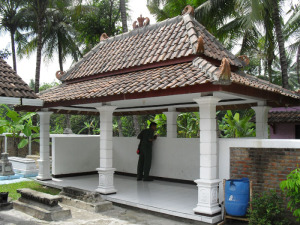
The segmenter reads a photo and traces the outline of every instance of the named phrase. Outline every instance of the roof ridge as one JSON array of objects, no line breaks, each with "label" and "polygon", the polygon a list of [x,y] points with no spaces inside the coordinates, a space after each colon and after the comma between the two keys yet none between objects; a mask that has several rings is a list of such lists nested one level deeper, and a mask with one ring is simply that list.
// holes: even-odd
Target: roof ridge
[{"label": "roof ridge", "polygon": [[[217,45],[220,49],[220,50],[225,51],[227,55],[228,55],[236,60],[237,60],[243,65],[242,59],[241,61],[236,55],[235,55],[225,48],[219,40],[212,34],[207,30],[205,26],[200,23],[193,17],[192,18],[189,14],[191,20],[194,24],[195,27],[195,25],[200,28],[203,33],[205,33],[206,37],[208,38]],[[197,38],[198,40],[198,35]],[[197,49],[197,46],[196,47]]]},{"label": "roof ridge", "polygon": [[197,44],[198,37],[197,32],[195,29],[195,26],[193,22],[193,18],[190,14],[186,14],[182,16],[184,17],[183,18],[184,24],[185,25],[187,34],[188,34],[189,40],[193,50],[193,53],[196,54]]}]

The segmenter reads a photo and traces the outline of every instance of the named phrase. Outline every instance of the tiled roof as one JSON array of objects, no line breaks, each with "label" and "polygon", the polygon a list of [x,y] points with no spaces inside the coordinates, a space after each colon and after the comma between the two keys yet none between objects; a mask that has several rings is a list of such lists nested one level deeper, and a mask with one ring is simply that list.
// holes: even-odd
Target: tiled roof
[{"label": "tiled roof", "polygon": [[32,99],[37,98],[33,90],[32,91],[29,87],[6,62],[7,61],[3,60],[0,56],[0,97],[16,97],[21,98],[19,97]]},{"label": "tiled roof", "polygon": [[62,80],[68,81],[76,79],[89,77],[114,71],[122,70],[128,68],[136,67],[177,59],[188,56],[195,55],[197,47],[197,39],[201,35],[204,41],[204,55],[212,59],[221,61],[224,57],[228,58],[230,64],[239,67],[243,66],[242,61],[228,51],[200,24],[189,14],[183,16],[178,16],[153,25],[142,27],[126,33],[102,41],[97,45],[88,53],[72,68],[62,77]]},{"label": "tiled roof", "polygon": [[47,102],[55,102],[67,100],[87,99],[100,97],[117,95],[122,94],[144,92],[161,90],[171,88],[188,86],[207,82],[210,78],[193,65],[190,61],[189,63],[184,63],[140,71],[133,72],[125,74],[99,78],[91,80],[74,83],[63,83],[62,85],[52,88],[40,93],[40,98]]},{"label": "tiled roof", "polygon": [[[61,85],[40,93],[40,98],[46,102],[56,102],[70,100],[87,99],[131,93],[147,92],[179,87],[190,86],[206,83],[213,83],[218,72],[219,72],[219,68],[213,65],[201,57],[197,57],[193,62],[189,62],[140,71],[117,75],[102,77],[95,79],[83,81],[75,83],[64,83]],[[299,96],[294,94],[292,91],[286,90],[278,86],[253,77],[249,75],[232,73],[231,82],[278,93],[295,98],[299,98]]]},{"label": "tiled roof", "polygon": [[268,117],[268,123],[291,123],[300,122],[300,111],[271,111],[273,112],[269,112]]}]

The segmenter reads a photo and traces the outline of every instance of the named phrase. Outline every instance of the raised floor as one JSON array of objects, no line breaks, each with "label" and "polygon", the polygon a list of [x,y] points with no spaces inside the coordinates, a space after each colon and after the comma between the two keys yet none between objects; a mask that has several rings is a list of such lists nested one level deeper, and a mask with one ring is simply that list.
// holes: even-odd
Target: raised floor
[{"label": "raised floor", "polygon": [[[138,181],[133,177],[119,175],[115,175],[114,180],[115,187],[117,190],[116,194],[106,195],[102,196],[109,201],[144,209],[178,217],[211,223],[215,223],[221,220],[221,215],[211,217],[198,215],[194,214],[193,209],[197,206],[198,190],[196,185],[178,183],[165,181],[160,181],[156,180],[152,182],[148,182]],[[53,180],[40,182],[46,185],[58,188],[61,188],[67,186],[71,186],[94,192],[98,185],[98,175],[88,175],[86,176],[81,176],[62,178],[53,178]]]}]

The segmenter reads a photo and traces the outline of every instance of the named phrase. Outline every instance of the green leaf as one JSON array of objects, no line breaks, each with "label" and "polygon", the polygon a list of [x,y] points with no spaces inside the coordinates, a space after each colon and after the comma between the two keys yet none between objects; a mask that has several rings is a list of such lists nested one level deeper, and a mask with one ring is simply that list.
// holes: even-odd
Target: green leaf
[{"label": "green leaf", "polygon": [[8,117],[14,122],[18,122],[20,119],[20,117],[18,113],[14,111],[11,110],[7,112],[7,117]]},{"label": "green leaf", "polygon": [[27,124],[25,124],[23,131],[23,132],[27,137],[31,136],[32,133],[31,130],[30,126]]},{"label": "green leaf", "polygon": [[22,139],[18,145],[18,149],[20,149],[24,147],[28,144],[28,140],[29,139],[25,138],[23,139]]}]

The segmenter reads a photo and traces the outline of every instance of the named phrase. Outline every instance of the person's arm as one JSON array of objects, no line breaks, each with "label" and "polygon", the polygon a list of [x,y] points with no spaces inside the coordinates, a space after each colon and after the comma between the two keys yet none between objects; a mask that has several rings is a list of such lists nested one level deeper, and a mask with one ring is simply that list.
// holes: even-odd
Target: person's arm
[{"label": "person's arm", "polygon": [[156,141],[157,135],[154,135],[154,132],[151,132],[150,139],[149,137],[148,141],[153,142],[155,139]]}]

